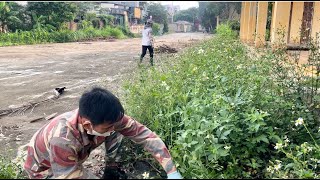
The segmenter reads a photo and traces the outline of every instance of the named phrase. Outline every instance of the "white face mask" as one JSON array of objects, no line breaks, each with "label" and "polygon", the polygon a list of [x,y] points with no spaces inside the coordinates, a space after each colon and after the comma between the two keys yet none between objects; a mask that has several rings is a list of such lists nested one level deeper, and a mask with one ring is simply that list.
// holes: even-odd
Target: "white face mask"
[{"label": "white face mask", "polygon": [[108,131],[102,134],[98,132],[97,132],[94,130],[92,130],[92,132],[87,131],[88,134],[97,136],[101,136],[105,137],[109,136],[115,132],[113,131]]}]

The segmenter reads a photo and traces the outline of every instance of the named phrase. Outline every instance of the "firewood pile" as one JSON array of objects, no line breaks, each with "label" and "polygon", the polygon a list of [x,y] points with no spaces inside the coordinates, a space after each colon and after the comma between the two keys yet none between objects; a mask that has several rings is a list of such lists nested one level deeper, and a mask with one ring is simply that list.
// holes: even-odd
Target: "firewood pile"
[{"label": "firewood pile", "polygon": [[177,49],[164,44],[162,46],[161,44],[158,48],[157,46],[154,51],[157,53],[176,53],[178,52]]}]

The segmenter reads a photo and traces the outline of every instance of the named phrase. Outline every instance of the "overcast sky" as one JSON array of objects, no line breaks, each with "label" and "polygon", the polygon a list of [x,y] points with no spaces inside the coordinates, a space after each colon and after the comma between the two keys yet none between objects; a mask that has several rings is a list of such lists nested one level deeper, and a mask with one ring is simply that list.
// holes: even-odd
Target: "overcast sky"
[{"label": "overcast sky", "polygon": [[27,3],[27,1],[13,1],[15,2],[22,5],[26,5]]},{"label": "overcast sky", "polygon": [[158,1],[156,2],[161,2],[162,5],[171,5],[171,4],[175,5],[179,5],[181,10],[183,10],[193,7],[199,7],[199,5],[198,1]]},{"label": "overcast sky", "polygon": [[[159,2],[163,5],[171,5],[171,4],[175,5],[179,5],[181,10],[183,10],[193,7],[199,7],[198,1],[156,1],[154,2]],[[20,4],[25,5],[27,4],[27,1],[14,1]]]}]

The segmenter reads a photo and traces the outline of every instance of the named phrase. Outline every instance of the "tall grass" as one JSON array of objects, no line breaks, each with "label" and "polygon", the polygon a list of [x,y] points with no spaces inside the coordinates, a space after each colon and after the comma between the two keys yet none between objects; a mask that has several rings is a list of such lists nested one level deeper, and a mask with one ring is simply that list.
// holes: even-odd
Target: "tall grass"
[{"label": "tall grass", "polygon": [[[146,125],[163,139],[169,149],[174,161],[184,178],[215,178],[236,178],[265,178],[286,177],[297,178],[310,177],[315,178],[319,177],[320,167],[313,162],[320,162],[320,152],[318,147],[320,136],[315,134],[320,132],[319,123],[315,124],[316,118],[307,106],[293,98],[292,80],[277,75],[277,63],[282,57],[276,54],[270,49],[266,49],[263,55],[258,56],[236,39],[236,34],[226,25],[220,25],[217,29],[217,36],[167,60],[164,65],[153,68],[140,68],[136,76],[132,76],[125,86],[125,105],[129,115]],[[294,154],[279,152],[281,140],[288,142],[288,150]],[[294,125],[297,119],[305,119],[306,126],[310,127],[310,133],[301,126]],[[271,162],[278,162],[281,161],[283,166],[276,164],[272,166]],[[282,69],[282,74],[288,74],[288,70]],[[273,171],[278,173],[276,176]]]},{"label": "tall grass", "polygon": [[81,41],[90,39],[95,38],[106,38],[113,37],[117,39],[122,39],[126,37],[121,29],[117,27],[116,28],[108,27],[101,29],[96,29],[92,27],[88,27],[90,28],[82,29],[77,31],[63,30],[51,32],[44,30],[21,31],[14,33],[4,33],[0,34],[0,46],[24,45],[29,44],[55,43],[72,42]]},{"label": "tall grass", "polygon": [[8,159],[0,155],[0,179],[24,179],[26,178],[26,174],[23,173],[23,168],[19,165],[17,165]]}]

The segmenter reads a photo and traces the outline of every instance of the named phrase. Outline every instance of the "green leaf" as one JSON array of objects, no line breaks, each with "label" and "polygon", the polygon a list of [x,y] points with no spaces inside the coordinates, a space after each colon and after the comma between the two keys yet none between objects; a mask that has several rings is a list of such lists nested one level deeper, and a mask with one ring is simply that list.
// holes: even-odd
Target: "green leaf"
[{"label": "green leaf", "polygon": [[228,151],[227,151],[223,149],[218,149],[218,155],[222,157],[228,156],[229,155]]},{"label": "green leaf", "polygon": [[220,138],[220,139],[224,140],[227,139],[228,134],[229,135],[232,130],[228,130],[223,133],[222,134]]},{"label": "green leaf", "polygon": [[265,135],[261,135],[256,138],[255,139],[256,142],[258,142],[262,141],[268,144],[269,144],[269,141]]},{"label": "green leaf", "polygon": [[189,144],[193,145],[198,143],[198,141],[193,141]]},{"label": "green leaf", "polygon": [[294,167],[295,163],[290,163],[286,165],[284,169],[289,169],[293,167]]}]

